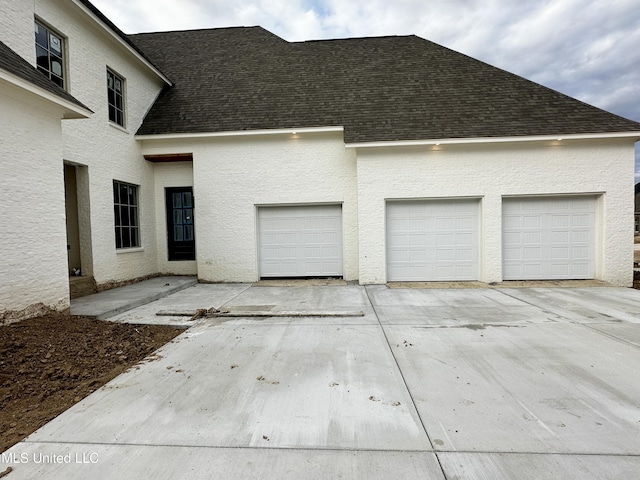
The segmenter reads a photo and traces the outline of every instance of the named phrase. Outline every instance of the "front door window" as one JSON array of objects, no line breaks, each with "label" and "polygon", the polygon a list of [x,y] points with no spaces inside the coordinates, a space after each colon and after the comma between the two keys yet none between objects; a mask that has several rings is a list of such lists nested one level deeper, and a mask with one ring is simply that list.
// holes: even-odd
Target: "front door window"
[{"label": "front door window", "polygon": [[166,188],[166,195],[167,228],[168,240],[168,259],[171,261],[182,260],[195,260],[194,206],[192,187],[181,187],[179,188]]}]

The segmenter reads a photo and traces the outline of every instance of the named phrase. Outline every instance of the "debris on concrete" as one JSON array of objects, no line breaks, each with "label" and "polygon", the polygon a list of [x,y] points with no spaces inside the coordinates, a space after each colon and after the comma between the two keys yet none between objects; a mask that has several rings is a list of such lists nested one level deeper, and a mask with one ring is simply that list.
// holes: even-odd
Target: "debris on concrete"
[{"label": "debris on concrete", "polygon": [[201,309],[180,311],[162,310],[156,312],[156,316],[169,316],[174,317],[178,316],[191,317],[189,321],[194,321],[201,318],[229,317],[297,317],[363,317],[365,312],[359,311],[282,311],[260,310],[251,311],[209,308],[211,309]]}]

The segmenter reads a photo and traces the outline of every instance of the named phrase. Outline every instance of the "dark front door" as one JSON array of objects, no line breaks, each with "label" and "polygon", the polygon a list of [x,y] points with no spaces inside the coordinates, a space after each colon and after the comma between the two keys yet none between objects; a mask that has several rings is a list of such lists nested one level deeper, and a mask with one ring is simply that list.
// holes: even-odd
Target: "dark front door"
[{"label": "dark front door", "polygon": [[168,260],[172,261],[179,260],[195,260],[194,212],[194,201],[191,187],[180,187],[176,188],[166,188],[166,202],[167,222],[168,244]]}]

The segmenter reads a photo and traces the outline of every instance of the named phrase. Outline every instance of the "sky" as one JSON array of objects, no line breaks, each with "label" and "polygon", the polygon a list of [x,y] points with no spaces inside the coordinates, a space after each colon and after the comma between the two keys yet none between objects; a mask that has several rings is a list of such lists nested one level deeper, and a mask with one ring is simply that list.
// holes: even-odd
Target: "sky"
[{"label": "sky", "polygon": [[[640,121],[640,0],[196,0],[90,0],[125,33],[132,33],[240,26],[260,26],[289,41],[413,34],[473,57],[629,119]],[[636,146],[636,182],[640,181],[640,141]]]}]

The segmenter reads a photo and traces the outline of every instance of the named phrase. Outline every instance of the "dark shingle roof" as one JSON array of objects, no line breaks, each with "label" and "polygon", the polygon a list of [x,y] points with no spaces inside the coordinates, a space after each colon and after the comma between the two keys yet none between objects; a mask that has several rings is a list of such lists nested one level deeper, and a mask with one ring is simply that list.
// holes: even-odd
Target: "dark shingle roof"
[{"label": "dark shingle roof", "polygon": [[49,79],[10,48],[0,41],[0,68],[52,94],[83,108],[91,112],[91,110],[63,89]]},{"label": "dark shingle roof", "polygon": [[640,124],[604,111],[510,73],[415,36],[365,38],[289,43],[259,27],[235,28],[137,34],[131,37],[176,84],[164,91],[148,114],[137,134],[192,133],[329,126],[344,126],[345,143],[454,138],[547,135],[640,131]]}]

